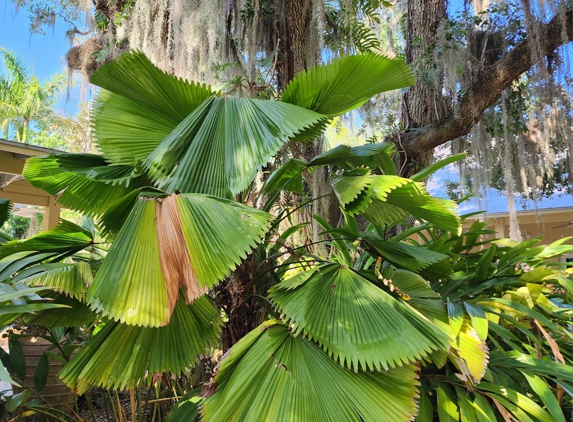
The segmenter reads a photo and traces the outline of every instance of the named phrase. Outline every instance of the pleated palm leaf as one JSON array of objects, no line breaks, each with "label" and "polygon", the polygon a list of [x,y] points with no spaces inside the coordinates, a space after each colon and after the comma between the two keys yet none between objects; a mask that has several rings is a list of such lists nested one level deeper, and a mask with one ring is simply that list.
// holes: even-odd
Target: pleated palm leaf
[{"label": "pleated palm leaf", "polygon": [[[341,57],[333,60],[329,63],[311,68],[301,72],[288,84],[282,95],[283,102],[297,105],[318,112],[331,118],[352,110],[362,105],[376,94],[413,85],[415,81],[414,77],[404,60],[394,59],[372,53]],[[325,128],[328,121],[318,121],[318,123],[296,135],[295,140],[304,141],[318,137]]]},{"label": "pleated palm leaf", "polygon": [[[0,281],[11,279],[18,272],[25,276],[33,274],[39,271],[36,267],[41,263],[57,262],[93,244],[93,236],[89,231],[75,224],[62,219],[57,226],[51,229],[24,240],[12,240],[0,246]],[[74,283],[76,279],[64,276],[57,283],[59,287],[63,287],[64,280]],[[75,285],[79,290],[71,289],[73,295],[81,295],[86,286]],[[18,281],[23,280],[23,276],[19,276],[14,279]]]},{"label": "pleated palm leaf", "polygon": [[178,301],[169,324],[161,328],[141,327],[110,321],[93,337],[61,371],[60,378],[78,394],[82,394],[94,387],[102,387],[111,389],[122,388],[132,388],[140,384],[146,377],[149,386],[152,381],[152,374],[170,372],[177,375],[197,362],[199,354],[204,353],[218,341],[222,324],[219,312],[205,295],[187,306],[183,300]]},{"label": "pleated palm leaf", "polygon": [[157,68],[141,53],[128,53],[98,70],[90,81],[103,88],[96,103],[94,118],[94,133],[98,147],[113,164],[133,166],[143,163],[155,183],[169,192],[204,193],[226,198],[243,190],[251,183],[257,171],[295,134],[325,119],[324,115],[290,104],[274,101],[222,97],[209,87],[181,80],[166,74]]},{"label": "pleated palm leaf", "polygon": [[318,343],[335,359],[348,368],[355,370],[378,370],[399,367],[423,358],[433,351],[447,348],[450,340],[450,336],[416,311],[378,287],[348,267],[335,264],[326,264],[309,270],[310,276],[297,275],[294,279],[288,279],[276,285],[270,293],[270,298],[287,324],[291,324],[294,334],[302,333]]},{"label": "pleated palm leaf", "polygon": [[[298,186],[302,186],[302,170],[306,169],[310,171],[319,166],[329,165],[344,170],[332,179],[332,187],[345,211],[352,215],[361,214],[374,225],[381,226],[396,223],[408,213],[417,219],[429,222],[447,231],[458,233],[461,229],[461,220],[455,212],[455,205],[452,201],[435,198],[429,194],[422,183],[418,181],[422,176],[426,177],[451,162],[451,157],[434,164],[431,169],[414,176],[416,180],[399,177],[391,158],[393,147],[385,143],[364,145],[357,147],[339,146],[319,155],[308,163],[301,160],[292,160],[272,175],[265,187],[267,193],[283,190],[296,191]],[[461,154],[455,157],[457,161],[466,155]],[[374,174],[375,170],[383,174]]]},{"label": "pleated palm leaf", "polygon": [[190,303],[216,284],[236,266],[256,244],[267,229],[271,215],[235,202],[200,194],[186,194],[161,197],[140,197],[115,241],[88,291],[88,300],[95,309],[112,318],[129,324],[158,327],[168,323],[179,296],[180,287],[184,287],[186,302]]},{"label": "pleated palm leaf", "polygon": [[379,372],[354,372],[341,366],[330,358],[317,344],[301,336],[293,335],[286,326],[272,320],[264,323],[238,342],[220,364],[220,371],[215,378],[214,393],[204,401],[202,413],[204,422],[213,422],[234,420],[255,422],[284,420],[295,421],[410,421],[416,413],[417,380],[414,366],[410,365]]},{"label": "pleated palm leaf", "polygon": [[368,220],[377,225],[389,224],[408,213],[418,219],[430,222],[436,226],[448,231],[458,233],[461,229],[460,218],[453,212],[454,204],[450,201],[440,200],[431,196],[426,190],[423,184],[412,180],[392,175],[372,175],[368,169],[357,169],[346,172],[332,181],[333,187],[343,207],[352,214],[362,213]]},{"label": "pleated palm leaf", "polygon": [[53,291],[46,293],[41,293],[41,297],[51,300],[50,303],[65,306],[66,308],[49,309],[24,317],[25,323],[33,326],[54,327],[80,327],[93,322],[98,319],[98,314],[90,309],[88,305],[83,301],[75,299],[67,295]]},{"label": "pleated palm leaf", "polygon": [[256,174],[262,167],[287,141],[304,128],[324,119],[323,115],[295,106],[275,101],[240,98],[213,98],[206,101],[182,121],[155,149],[143,163],[150,175],[159,187],[169,192],[197,192],[211,194],[221,197],[226,197],[240,192],[250,185]]},{"label": "pleated palm leaf", "polygon": [[0,328],[3,330],[18,317],[25,313],[34,313],[39,311],[66,308],[69,306],[61,303],[46,302],[43,297],[39,296],[38,293],[46,289],[42,287],[31,288],[20,283],[1,282],[0,285]]},{"label": "pleated palm leaf", "polygon": [[32,287],[43,286],[78,300],[84,300],[87,292],[87,288],[93,280],[91,269],[87,263],[83,262],[77,263],[51,263],[41,264],[30,267],[18,272],[14,280],[21,282]]},{"label": "pleated palm leaf", "polygon": [[[86,262],[59,262],[71,256],[76,252],[92,244],[93,240],[90,232],[70,222],[62,220],[59,225],[52,229],[24,240],[14,240],[0,246],[0,253],[3,257],[0,261],[0,287],[6,292],[27,290],[31,292],[39,291],[39,294],[26,294],[26,299],[33,301],[27,305],[23,299],[13,300],[13,304],[18,306],[2,306],[2,327],[18,318],[22,312],[29,312],[23,305],[34,311],[34,315],[22,315],[26,323],[35,325],[68,326],[78,325],[94,319],[96,315],[85,304],[87,285],[92,281],[91,270]],[[48,301],[44,304],[39,303],[43,300]]]},{"label": "pleated palm leaf", "polygon": [[101,156],[90,154],[53,154],[43,157],[34,157],[27,160],[23,172],[24,177],[34,186],[53,195],[58,195],[58,203],[67,208],[75,210],[89,216],[99,216],[112,204],[134,190],[151,184],[146,176],[133,166],[123,165],[111,165]]}]

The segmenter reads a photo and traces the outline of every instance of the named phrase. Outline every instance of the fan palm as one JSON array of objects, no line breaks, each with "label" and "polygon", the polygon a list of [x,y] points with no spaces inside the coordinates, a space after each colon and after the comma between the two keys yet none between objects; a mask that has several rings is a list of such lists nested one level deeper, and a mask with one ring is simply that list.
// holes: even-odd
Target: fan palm
[{"label": "fan palm", "polygon": [[[334,168],[333,186],[345,215],[346,227],[336,228],[317,218],[331,238],[331,257],[316,257],[276,276],[280,279],[268,295],[276,319],[267,321],[236,343],[224,359],[205,400],[189,401],[204,421],[269,420],[405,421],[435,415],[454,418],[457,411],[491,414],[493,402],[520,418],[528,414],[543,420],[557,412],[545,388],[556,368],[547,361],[540,362],[489,352],[503,326],[492,328],[493,307],[535,318],[542,326],[560,333],[560,325],[510,298],[476,298],[480,290],[472,290],[461,300],[459,274],[462,264],[457,259],[461,222],[451,203],[431,197],[419,180],[446,164],[439,163],[408,180],[397,176],[391,158],[392,148],[385,144],[336,148],[309,161],[292,160],[270,177],[264,191],[271,198],[263,211],[236,202],[232,198],[249,187],[256,172],[290,140],[306,141],[319,134],[331,118],[359,106],[378,92],[410,85],[414,79],[403,62],[371,54],[345,57],[303,73],[288,84],[281,101],[226,97],[209,87],[175,78],[154,67],[142,53],[130,53],[97,71],[92,81],[101,87],[94,113],[94,133],[102,156],[81,154],[35,158],[27,162],[24,174],[33,185],[60,196],[61,204],[96,217],[111,247],[92,282],[78,265],[53,261],[94,243],[90,235],[64,222],[51,233],[1,247],[0,257],[26,260],[3,271],[20,272],[21,281],[31,286],[43,285],[70,295],[78,307],[88,305],[106,325],[67,365],[60,376],[79,393],[94,387],[131,388],[157,372],[179,373],[197,361],[197,356],[215,346],[221,329],[221,316],[206,295],[250,253],[280,222],[270,214],[272,200],[283,190],[302,190],[301,173],[326,164]],[[494,385],[503,375],[489,371],[492,361],[526,373],[533,364],[544,370],[527,374],[527,381],[550,410],[546,410],[506,381],[503,392]],[[405,241],[408,234],[430,227],[448,238],[422,246]],[[386,234],[407,215],[413,215],[422,225],[390,239]],[[484,252],[475,273],[478,280],[487,282],[494,252]],[[448,369],[437,382],[417,379],[426,368]],[[358,230],[357,213],[371,222],[367,230]],[[277,237],[283,241],[298,228],[294,227]],[[540,260],[551,253],[538,251]],[[461,397],[471,387],[475,393]]]}]

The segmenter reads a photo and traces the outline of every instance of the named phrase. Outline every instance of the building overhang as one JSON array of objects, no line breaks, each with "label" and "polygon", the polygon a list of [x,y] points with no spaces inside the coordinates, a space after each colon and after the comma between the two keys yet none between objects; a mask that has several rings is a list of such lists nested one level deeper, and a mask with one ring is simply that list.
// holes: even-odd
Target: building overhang
[{"label": "building overhang", "polygon": [[22,175],[25,163],[28,158],[57,153],[65,153],[61,151],[23,143],[0,139],[0,198],[4,198],[8,199],[15,204],[19,204],[44,207],[45,212],[44,219],[44,229],[50,228],[57,224],[59,217],[60,206],[56,203],[56,198],[41,190],[34,187],[24,179]]}]

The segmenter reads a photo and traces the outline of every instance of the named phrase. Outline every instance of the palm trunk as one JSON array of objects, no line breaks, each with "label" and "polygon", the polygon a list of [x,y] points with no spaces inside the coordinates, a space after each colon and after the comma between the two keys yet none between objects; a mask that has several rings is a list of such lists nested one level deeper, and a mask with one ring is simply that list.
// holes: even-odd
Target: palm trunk
[{"label": "palm trunk", "polygon": [[[272,272],[268,266],[273,263],[266,263],[261,267],[256,250],[216,289],[216,300],[218,305],[226,310],[229,319],[225,325],[222,336],[223,351],[227,350],[245,335],[260,324],[270,311],[262,297],[265,297],[271,284]],[[312,9],[310,0],[286,0],[280,3],[280,10],[277,27],[281,39],[276,65],[279,90],[283,91],[289,81],[303,70],[316,64],[320,53],[313,54],[308,45]],[[294,223],[312,220],[312,213],[318,213],[331,222],[338,221],[338,206],[331,203],[332,199],[336,200],[330,186],[330,176],[327,171],[320,170],[304,175],[309,189],[308,196],[314,198],[322,196],[328,192],[328,196],[312,203],[312,212],[305,211],[296,214]],[[289,145],[294,157],[304,159],[308,161],[323,151],[323,140],[319,139],[313,142],[305,144],[293,143]],[[315,223],[306,234],[306,240],[310,243],[317,240],[321,227]],[[326,247],[320,246],[313,252],[326,256]]]}]

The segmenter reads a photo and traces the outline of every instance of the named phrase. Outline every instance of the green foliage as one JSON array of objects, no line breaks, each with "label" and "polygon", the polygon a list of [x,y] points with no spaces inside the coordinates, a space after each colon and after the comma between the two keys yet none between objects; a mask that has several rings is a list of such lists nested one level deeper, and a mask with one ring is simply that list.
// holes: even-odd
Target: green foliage
[{"label": "green foliage", "polygon": [[286,324],[288,324],[295,335],[301,333],[322,346],[328,354],[344,366],[354,370],[371,371],[400,367],[419,360],[434,351],[446,348],[449,341],[449,334],[439,330],[436,326],[409,307],[351,269],[337,264],[327,264],[307,271],[309,275],[298,274],[294,278],[285,280],[277,285],[271,292],[270,297]]},{"label": "green foliage", "polygon": [[[218,360],[221,334],[225,332],[223,347],[234,344],[221,360],[212,380],[199,399],[196,392],[186,395],[169,419],[186,417],[209,421],[299,420],[304,421],[404,421],[563,420],[562,400],[555,390],[571,393],[573,383],[570,324],[573,284],[570,275],[547,261],[573,249],[560,242],[544,247],[536,240],[519,243],[487,239],[483,223],[476,223],[465,233],[453,202],[431,197],[420,180],[463,156],[450,157],[408,179],[397,176],[390,145],[340,146],[307,162],[292,159],[269,178],[261,202],[275,216],[229,199],[249,187],[254,174],[291,139],[309,139],[323,131],[321,125],[331,117],[359,106],[381,90],[406,86],[414,80],[402,62],[370,54],[346,57],[303,73],[288,85],[281,101],[223,97],[206,86],[179,80],[159,71],[140,53],[131,53],[97,71],[93,81],[102,87],[93,126],[102,155],[55,155],[29,160],[25,174],[32,184],[61,195],[60,202],[99,218],[107,246],[96,245],[93,231],[65,221],[51,231],[0,246],[0,286],[44,286],[53,292],[26,298],[25,303],[53,299],[51,305],[71,307],[68,315],[52,309],[26,318],[49,326],[81,323],[88,317],[101,322],[90,339],[70,360],[60,374],[65,383],[81,394],[95,387],[118,389],[157,384],[165,372],[177,376],[198,362],[200,353]],[[325,233],[328,256],[313,256],[291,239],[306,224],[292,221],[290,208],[282,209],[273,202],[285,191],[305,192],[302,175],[321,166],[330,166],[333,188],[344,216],[344,225],[337,228],[315,215]],[[7,320],[19,316],[17,308],[9,308]],[[16,364],[7,363],[8,374],[19,372]],[[239,265],[239,271],[220,284]],[[396,226],[406,227],[399,235]]]},{"label": "green foliage", "polygon": [[416,381],[414,367],[409,365],[383,372],[353,372],[340,366],[326,355],[317,344],[295,335],[278,321],[270,320],[257,328],[235,345],[228,357],[222,362],[220,371],[216,378],[217,388],[214,394],[205,401],[202,414],[205,421],[245,420],[254,421],[281,420],[286,413],[294,420],[328,421],[333,420],[355,421],[364,420],[409,420],[415,412]]},{"label": "green foliage", "polygon": [[[221,327],[220,314],[207,297],[201,297],[190,305],[185,305],[183,301],[179,301],[175,309],[170,323],[164,327],[155,328],[134,326],[111,321],[106,322],[104,326],[64,369],[60,375],[64,382],[81,394],[96,386],[108,388],[132,388],[149,374],[168,372],[178,375],[182,370],[197,362],[199,354],[206,352],[218,339]],[[148,383],[152,382],[152,377],[147,376]]]},{"label": "green foliage", "polygon": [[53,195],[60,194],[58,201],[63,206],[83,213],[89,216],[99,216],[112,204],[134,190],[148,184],[148,180],[134,166],[110,165],[103,157],[91,154],[51,154],[44,157],[32,157],[26,162],[23,174],[34,186]]},{"label": "green foliage", "polygon": [[79,226],[65,220],[62,220],[56,227],[50,230],[21,241],[12,241],[5,244],[0,248],[0,260],[4,259],[10,255],[21,252],[33,254],[38,254],[40,250],[43,253],[67,253],[79,251],[90,245],[94,241],[91,233]]},{"label": "green foliage", "polygon": [[0,235],[0,242],[4,243],[9,240],[20,239],[25,238],[28,233],[30,225],[30,219],[26,217],[10,214],[3,224],[2,228],[4,231],[6,236]]},{"label": "green foliage", "polygon": [[[212,287],[240,262],[255,245],[255,240],[263,235],[270,219],[268,214],[231,201],[199,194],[188,194],[155,199],[140,198],[127,219],[88,292],[88,299],[94,308],[113,318],[129,324],[158,327],[167,323],[177,298],[172,295],[178,293],[180,283],[186,288],[188,302],[205,293],[205,287]],[[179,230],[181,236],[175,237],[172,230]],[[146,288],[139,287],[144,279]],[[170,255],[178,254],[176,259]],[[173,235],[172,239],[164,238]]]},{"label": "green foliage", "polygon": [[44,122],[52,116],[52,107],[64,86],[65,79],[63,75],[57,75],[48,82],[41,84],[36,77],[32,75],[24,62],[13,53],[0,47],[0,56],[2,60],[4,71],[0,75],[0,130],[4,131],[3,137],[9,139],[14,137],[21,142],[30,142],[30,126],[33,122],[38,123]]},{"label": "green foliage", "polygon": [[570,317],[570,308],[563,305],[571,299],[570,293],[555,288],[555,284],[569,276],[564,272],[548,265],[548,260],[558,251],[573,250],[570,245],[561,249],[561,242],[547,246],[538,246],[539,239],[521,243],[503,240],[480,242],[479,237],[489,234],[483,229],[485,223],[476,222],[465,234],[457,235],[430,230],[426,245],[450,256],[451,264],[456,272],[451,277],[432,284],[433,289],[448,301],[449,324],[456,338],[445,361],[426,365],[421,376],[424,394],[425,410],[433,406],[440,420],[458,420],[457,409],[452,419],[453,406],[459,407],[463,420],[485,420],[483,415],[501,414],[520,420],[564,420],[554,392],[560,378],[567,379],[568,365],[573,357],[569,352],[572,336],[566,327]]},{"label": "green foliage", "polygon": [[382,92],[405,87],[413,84],[415,80],[404,61],[397,59],[392,59],[376,54],[371,53],[353,56],[347,56],[333,60],[331,63],[314,67],[300,73],[289,83],[282,96],[282,101],[293,104],[330,116],[336,116],[361,106],[374,95]]}]

